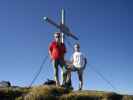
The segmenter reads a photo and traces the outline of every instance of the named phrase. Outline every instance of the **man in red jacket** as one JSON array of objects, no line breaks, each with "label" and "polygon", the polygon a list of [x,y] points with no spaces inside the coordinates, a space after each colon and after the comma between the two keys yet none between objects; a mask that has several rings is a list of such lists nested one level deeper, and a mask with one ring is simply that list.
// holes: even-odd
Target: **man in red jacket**
[{"label": "man in red jacket", "polygon": [[64,56],[66,52],[66,48],[64,43],[61,42],[61,33],[60,32],[56,32],[54,35],[55,40],[50,43],[49,48],[49,54],[52,60],[54,68],[54,78],[56,82],[56,86],[59,86],[60,85],[58,71],[58,65],[60,65],[62,70],[62,77],[63,81],[62,85],[65,85],[66,78],[65,65]]}]

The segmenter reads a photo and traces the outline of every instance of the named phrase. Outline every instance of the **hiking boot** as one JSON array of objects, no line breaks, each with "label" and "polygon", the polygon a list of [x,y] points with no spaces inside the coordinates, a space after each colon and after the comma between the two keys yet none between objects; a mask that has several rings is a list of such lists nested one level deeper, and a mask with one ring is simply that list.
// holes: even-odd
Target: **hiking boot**
[{"label": "hiking boot", "polygon": [[60,83],[58,82],[56,82],[56,86],[59,87],[60,85]]},{"label": "hiking boot", "polygon": [[67,87],[68,89],[73,90],[73,88],[74,87],[71,86]]},{"label": "hiking boot", "polygon": [[83,89],[81,88],[77,89],[80,91]]},{"label": "hiking boot", "polygon": [[62,84],[61,87],[65,87],[65,84]]}]

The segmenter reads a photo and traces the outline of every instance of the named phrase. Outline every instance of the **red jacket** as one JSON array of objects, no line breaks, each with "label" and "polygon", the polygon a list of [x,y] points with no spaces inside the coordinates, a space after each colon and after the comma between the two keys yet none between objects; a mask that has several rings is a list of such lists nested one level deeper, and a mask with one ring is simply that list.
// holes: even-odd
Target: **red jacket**
[{"label": "red jacket", "polygon": [[49,51],[51,55],[52,59],[56,60],[61,59],[63,60],[64,59],[64,55],[66,52],[66,48],[64,43],[60,43],[62,44],[59,46],[56,41],[54,41],[50,44],[49,49]]}]

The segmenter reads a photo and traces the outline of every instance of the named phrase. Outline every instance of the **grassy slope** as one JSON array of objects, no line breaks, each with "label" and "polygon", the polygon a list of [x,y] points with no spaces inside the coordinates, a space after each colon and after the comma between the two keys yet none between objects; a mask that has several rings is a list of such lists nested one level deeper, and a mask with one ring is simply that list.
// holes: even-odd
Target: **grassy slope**
[{"label": "grassy slope", "polygon": [[90,91],[86,90],[82,91],[73,91],[64,89],[64,88],[52,86],[35,86],[31,88],[0,88],[0,100],[133,100],[133,96],[124,95],[120,95],[112,92],[94,91]]}]

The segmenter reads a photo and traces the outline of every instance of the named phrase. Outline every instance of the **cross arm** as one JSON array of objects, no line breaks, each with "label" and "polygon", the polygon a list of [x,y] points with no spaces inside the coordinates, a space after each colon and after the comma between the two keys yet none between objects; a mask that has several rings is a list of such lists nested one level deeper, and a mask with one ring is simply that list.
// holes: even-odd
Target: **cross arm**
[{"label": "cross arm", "polygon": [[60,32],[62,32],[68,36],[69,36],[75,39],[75,40],[79,40],[78,39],[75,35],[72,35],[74,34],[70,32],[69,28],[64,25],[65,24],[61,24],[59,25],[54,22],[54,21],[47,17],[42,18],[47,22],[59,29],[62,31]]},{"label": "cross arm", "polygon": [[61,27],[52,20],[47,17],[42,18],[47,22],[51,24],[57,28],[59,28]]}]

